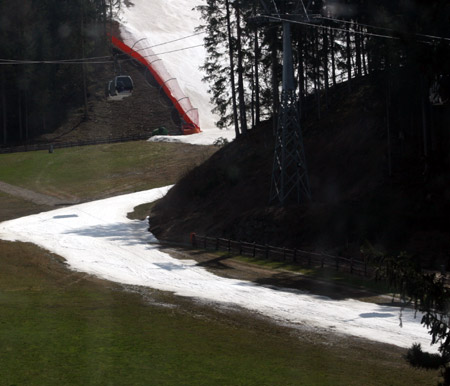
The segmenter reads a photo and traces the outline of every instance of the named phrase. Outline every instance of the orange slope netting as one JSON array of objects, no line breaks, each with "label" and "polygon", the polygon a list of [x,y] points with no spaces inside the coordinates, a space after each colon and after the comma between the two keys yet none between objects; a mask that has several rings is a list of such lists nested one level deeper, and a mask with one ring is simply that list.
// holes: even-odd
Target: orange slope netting
[{"label": "orange slope netting", "polygon": [[176,79],[171,76],[166,69],[159,58],[151,52],[148,55],[146,51],[143,55],[137,51],[141,51],[145,50],[150,51],[148,48],[134,49],[134,46],[130,47],[122,41],[114,36],[111,36],[111,40],[114,47],[124,53],[136,60],[143,65],[149,70],[153,77],[171,101],[181,118],[182,124],[181,128],[184,134],[192,134],[201,132],[199,125],[199,120],[198,109],[193,107],[189,98],[185,96]]}]

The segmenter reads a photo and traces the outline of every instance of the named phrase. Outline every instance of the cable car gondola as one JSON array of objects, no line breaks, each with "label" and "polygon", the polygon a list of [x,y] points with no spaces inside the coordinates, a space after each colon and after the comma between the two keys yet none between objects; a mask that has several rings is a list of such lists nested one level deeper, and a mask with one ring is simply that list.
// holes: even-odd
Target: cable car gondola
[{"label": "cable car gondola", "polygon": [[118,75],[113,80],[109,81],[107,86],[106,95],[108,100],[121,100],[131,95],[133,91],[134,85],[131,77],[127,75]]}]

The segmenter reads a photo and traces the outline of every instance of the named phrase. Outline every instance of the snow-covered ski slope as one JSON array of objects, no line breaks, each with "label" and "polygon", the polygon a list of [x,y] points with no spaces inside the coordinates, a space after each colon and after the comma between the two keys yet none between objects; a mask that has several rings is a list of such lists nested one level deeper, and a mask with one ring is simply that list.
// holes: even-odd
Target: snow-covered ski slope
[{"label": "snow-covered ski slope", "polygon": [[171,291],[181,296],[191,297],[210,302],[241,307],[281,322],[323,332],[347,334],[408,348],[414,342],[420,342],[425,349],[430,349],[430,336],[420,324],[420,315],[415,319],[413,310],[404,310],[402,315],[403,327],[399,325],[399,308],[378,305],[349,299],[340,301],[295,290],[262,286],[247,281],[222,278],[210,273],[193,261],[175,259],[159,250],[154,237],[147,230],[147,222],[126,219],[126,214],[136,206],[159,198],[167,192],[168,187],[125,195],[73,206],[0,223],[0,239],[34,243],[65,258],[72,269],[89,273],[108,280],[129,284],[146,286],[165,291]]},{"label": "snow-covered ski slope", "polygon": [[[202,46],[204,35],[189,36],[195,34],[195,28],[201,24],[200,13],[192,8],[205,2],[201,0],[132,0],[129,6],[124,5],[120,16],[121,32],[126,44],[133,46],[134,42],[144,39],[138,44],[149,47],[157,54],[172,77],[176,78],[184,94],[190,98],[192,105],[199,109],[200,127],[203,133],[187,136],[172,136],[170,141],[178,141],[197,144],[210,144],[220,137],[230,140],[234,138],[234,130],[221,130],[216,127],[215,123],[219,118],[211,112],[213,108],[209,100],[208,85],[202,81],[204,74],[200,69],[204,62],[207,50]],[[164,140],[164,138],[156,137],[153,141]],[[178,40],[185,37],[186,39]],[[194,48],[188,47],[199,46]]]}]

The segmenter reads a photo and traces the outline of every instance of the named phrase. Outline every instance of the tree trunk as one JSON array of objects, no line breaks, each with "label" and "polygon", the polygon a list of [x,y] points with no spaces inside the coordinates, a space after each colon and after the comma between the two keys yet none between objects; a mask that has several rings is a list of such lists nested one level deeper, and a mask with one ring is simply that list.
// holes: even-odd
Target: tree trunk
[{"label": "tree trunk", "polygon": [[245,99],[245,94],[243,76],[244,75],[243,64],[242,40],[241,17],[240,13],[239,6],[236,6],[235,9],[236,15],[237,37],[238,64],[238,86],[239,108],[239,114],[241,129],[242,134],[246,134],[248,129],[247,124],[246,110]]},{"label": "tree trunk", "polygon": [[22,91],[18,90],[18,110],[19,136],[20,141],[23,141],[23,128],[22,109],[22,101],[21,92]]},{"label": "tree trunk", "polygon": [[[84,110],[84,119],[87,120],[88,118],[88,111],[87,90],[86,70],[86,66],[84,62],[82,65],[83,88]],[[86,57],[85,56],[84,41],[84,0],[81,0],[82,4],[81,15],[81,44],[82,58]]]},{"label": "tree trunk", "polygon": [[364,74],[366,77],[368,74],[367,53],[366,46],[366,40],[363,34],[361,37],[361,44],[362,58],[362,62]]},{"label": "tree trunk", "polygon": [[103,11],[102,18],[103,28],[104,38],[107,39],[107,9],[106,0],[101,0],[101,4],[102,10]]},{"label": "tree trunk", "polygon": [[391,140],[390,119],[390,102],[391,98],[390,81],[388,77],[388,83],[386,93],[386,119],[387,137],[388,159],[388,174],[390,178],[392,175],[392,157]]},{"label": "tree trunk", "polygon": [[[356,61],[357,77],[361,77],[362,75],[362,71],[361,52],[361,36],[359,33],[355,33],[355,43],[356,57]],[[355,27],[356,32],[360,32],[360,29],[356,24]]]},{"label": "tree trunk", "polygon": [[351,89],[351,44],[349,26],[347,23],[346,28],[346,52],[347,68],[348,88],[350,91]]},{"label": "tree trunk", "polygon": [[319,45],[318,32],[317,29],[314,33],[314,50],[313,48],[314,54],[313,53],[314,61],[314,67],[313,71],[314,75],[314,86],[316,99],[318,120],[322,119],[321,118],[321,112],[320,89],[320,64],[321,64],[319,52]]},{"label": "tree trunk", "polygon": [[25,111],[25,141],[28,141],[29,137],[29,129],[28,110],[28,94],[26,90],[25,93],[25,99],[24,103]]},{"label": "tree trunk", "polygon": [[8,140],[7,133],[7,114],[6,97],[6,93],[5,89],[6,87],[5,82],[5,78],[4,69],[2,72],[2,87],[1,85],[2,91],[1,90],[2,100],[2,114],[3,120],[2,118],[3,136],[3,144],[6,145]]},{"label": "tree trunk", "polygon": [[301,33],[298,40],[298,79],[299,95],[299,99],[300,99],[304,98],[305,94],[305,84],[304,63],[304,50],[303,37]]},{"label": "tree trunk", "polygon": [[251,78],[252,82],[251,91],[251,105],[250,103],[251,111],[251,124],[252,130],[255,126],[255,89],[254,84],[255,86],[255,79],[254,68],[252,65],[251,70]]},{"label": "tree trunk", "polygon": [[337,83],[336,78],[336,69],[335,50],[335,43],[334,34],[333,30],[330,30],[330,44],[331,58],[332,72],[332,76],[333,86],[336,86]]},{"label": "tree trunk", "polygon": [[277,30],[272,28],[271,33],[271,51],[272,73],[272,88],[273,98],[272,109],[274,134],[276,129],[277,123],[277,119],[279,111],[280,100],[279,89],[279,80],[278,73],[279,65],[278,61],[277,40]]},{"label": "tree trunk", "polygon": [[323,43],[323,68],[324,74],[325,96],[325,103],[327,107],[328,105],[329,80],[328,65],[329,48],[328,29],[323,29],[323,35],[322,39]]},{"label": "tree trunk", "polygon": [[304,98],[306,97],[305,85],[306,81],[305,76],[304,53],[304,48],[303,35],[300,31],[298,42],[298,86],[299,90],[298,107],[300,118],[302,118],[304,114],[303,113]]},{"label": "tree trunk", "polygon": [[254,50],[255,48],[254,67],[255,90],[255,122],[257,126],[260,122],[260,97],[259,74],[259,58],[260,52],[258,35],[258,31],[256,29],[255,31],[255,36],[254,34],[255,43]]},{"label": "tree trunk", "polygon": [[229,52],[230,70],[231,86],[232,96],[233,114],[233,118],[235,129],[236,138],[240,135],[240,132],[238,119],[236,97],[236,90],[235,81],[234,66],[233,57],[234,53],[233,46],[231,28],[230,11],[229,4],[229,0],[225,0],[226,8],[226,14],[227,28],[228,40]]},{"label": "tree trunk", "polygon": [[45,135],[47,132],[46,117],[45,112],[46,111],[42,111],[42,131]]}]

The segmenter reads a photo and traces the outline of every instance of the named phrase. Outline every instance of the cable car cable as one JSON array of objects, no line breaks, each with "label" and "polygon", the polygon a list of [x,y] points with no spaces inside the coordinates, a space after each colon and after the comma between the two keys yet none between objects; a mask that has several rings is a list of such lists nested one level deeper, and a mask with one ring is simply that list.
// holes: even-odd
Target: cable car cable
[{"label": "cable car cable", "polygon": [[[48,60],[44,60],[40,61],[36,60],[18,60],[4,59],[0,59],[0,65],[15,65],[54,64],[103,64],[114,63],[114,60],[112,59],[105,61],[94,61],[86,60],[91,58],[85,58],[84,62],[82,59],[68,60],[53,60],[55,61]],[[168,51],[146,55],[141,57],[145,58],[173,53],[186,50],[205,46],[202,44],[197,44],[199,45],[190,46]],[[131,61],[136,59],[130,58],[128,59],[124,59],[121,61]],[[124,55],[129,56],[129,54],[123,53],[119,55]]]},{"label": "cable car cable", "polygon": [[[89,64],[89,63],[96,64],[103,64],[111,61],[97,61],[95,60],[102,59],[108,59],[112,57],[109,55],[107,56],[102,56],[82,58],[69,59],[49,60],[36,60],[4,59],[0,59],[0,64],[6,64],[4,62],[13,62],[10,64],[59,64],[57,63],[65,64],[63,63],[75,64],[79,63],[80,64],[84,63]],[[137,52],[142,50],[164,45],[179,41],[195,36],[206,33],[205,31],[204,31],[189,35],[179,38],[147,47],[133,50]],[[125,53],[120,54],[121,55],[129,55]],[[183,48],[180,50],[184,50],[188,48]],[[176,52],[174,50],[169,52]],[[165,54],[166,52],[160,53]],[[96,62],[90,62],[94,61]]]},{"label": "cable car cable", "polygon": [[[371,25],[363,23],[356,22],[356,23],[346,20],[338,19],[329,17],[321,16],[317,16],[316,18],[337,22],[349,24],[354,24],[370,28],[388,31],[397,33],[401,33],[400,32],[390,28]],[[427,34],[419,33],[414,33],[412,34],[416,36],[430,38],[430,39],[443,40],[450,41],[450,37],[445,37]]]}]

